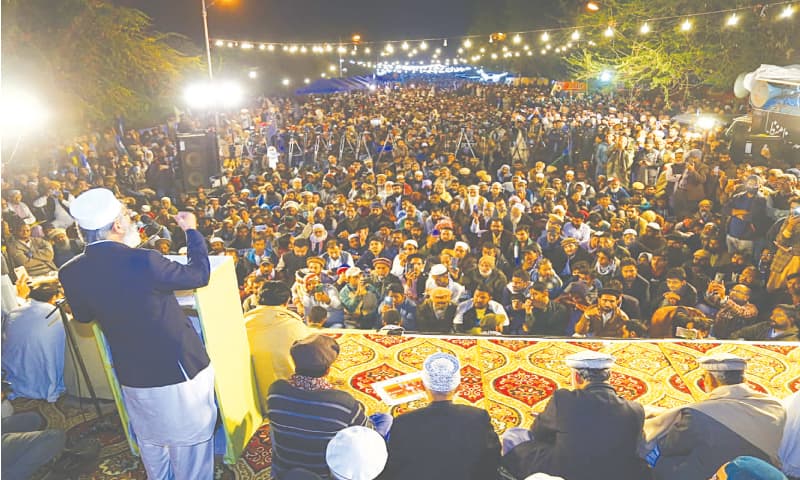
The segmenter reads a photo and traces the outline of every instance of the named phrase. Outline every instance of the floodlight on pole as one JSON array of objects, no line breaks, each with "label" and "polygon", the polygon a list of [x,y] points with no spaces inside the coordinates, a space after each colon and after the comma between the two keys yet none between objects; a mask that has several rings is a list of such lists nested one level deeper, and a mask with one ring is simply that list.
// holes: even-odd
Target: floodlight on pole
[{"label": "floodlight on pole", "polygon": [[713,117],[707,116],[702,116],[696,120],[695,125],[703,130],[710,130],[716,125],[716,121]]}]

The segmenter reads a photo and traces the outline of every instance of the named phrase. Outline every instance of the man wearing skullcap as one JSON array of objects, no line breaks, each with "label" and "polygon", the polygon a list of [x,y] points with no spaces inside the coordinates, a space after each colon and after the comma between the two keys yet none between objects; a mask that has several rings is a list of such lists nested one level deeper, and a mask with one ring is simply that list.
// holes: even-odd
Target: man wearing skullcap
[{"label": "man wearing skullcap", "polygon": [[377,429],[384,436],[391,424],[391,417],[386,414],[378,414],[368,417],[363,404],[344,391],[335,389],[326,378],[333,363],[339,355],[340,348],[335,339],[324,335],[314,334],[294,342],[289,350],[295,367],[294,373],[290,378],[276,380],[269,389],[267,400],[272,442],[272,477],[281,479],[285,473],[294,468],[308,469],[323,478],[330,478],[326,457],[326,450],[329,443],[339,431],[351,426],[359,426]]},{"label": "man wearing skullcap", "polygon": [[703,401],[668,410],[647,420],[644,427],[646,444],[639,451],[648,457],[648,462],[652,465],[655,478],[659,480],[697,480],[710,478],[721,465],[740,455],[756,457],[778,465],[778,454],[786,418],[785,409],[777,399],[756,391],[745,383],[744,376],[747,360],[729,353],[717,353],[698,359],[698,363],[703,372],[703,385],[709,396]]},{"label": "man wearing skullcap", "polygon": [[[134,248],[140,242],[138,232],[123,204],[107,189],[95,188],[81,194],[70,204],[70,213],[76,220],[87,246],[85,252],[61,267],[59,277],[76,320],[84,322],[97,321],[107,338],[132,428],[138,443],[145,469],[149,478],[209,479],[213,478],[213,433],[217,417],[214,393],[214,372],[202,341],[176,300],[174,290],[189,290],[207,285],[210,274],[210,266],[204,238],[197,230],[195,216],[187,212],[178,213],[174,218],[186,235],[188,262],[184,264],[173,262],[153,251]],[[186,409],[186,398],[193,398],[192,408]]]},{"label": "man wearing skullcap", "polygon": [[418,306],[416,320],[418,331],[430,333],[448,333],[452,332],[453,326],[453,319],[456,312],[457,304],[453,301],[451,292],[448,288],[442,287],[435,287],[428,290],[427,299]]},{"label": "man wearing skullcap", "polygon": [[438,352],[429,356],[423,363],[422,382],[432,402],[427,406],[398,416],[394,422],[388,444],[389,457],[382,478],[388,480],[494,479],[500,457],[500,444],[486,411],[472,406],[454,404],[452,400],[461,382],[459,359],[448,353]]},{"label": "man wearing skullcap", "polygon": [[575,480],[613,479],[618,480],[640,480],[645,478],[646,464],[638,458],[636,448],[642,432],[645,412],[640,404],[621,398],[609,383],[610,371],[616,359],[607,353],[585,350],[565,357],[565,363],[570,369],[570,378],[573,389],[559,389],[554,392],[543,412],[536,417],[530,430],[518,428],[510,429],[503,437],[503,470],[514,478],[524,479],[536,471]]},{"label": "man wearing skullcap", "polygon": [[335,480],[371,480],[377,478],[383,470],[388,457],[386,442],[375,430],[361,426],[351,426],[338,432],[329,443],[326,452],[326,461],[331,473],[331,477]]}]

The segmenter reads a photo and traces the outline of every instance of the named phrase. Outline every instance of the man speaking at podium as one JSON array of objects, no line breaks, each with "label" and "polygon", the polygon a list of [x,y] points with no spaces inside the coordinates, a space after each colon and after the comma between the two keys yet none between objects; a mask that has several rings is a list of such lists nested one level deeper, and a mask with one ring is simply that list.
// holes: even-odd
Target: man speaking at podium
[{"label": "man speaking at podium", "polygon": [[201,340],[174,297],[174,290],[188,290],[204,286],[209,282],[210,266],[203,237],[196,229],[196,217],[186,211],[174,217],[187,236],[188,263],[184,265],[169,260],[152,250],[137,249],[140,239],[128,211],[109,189],[95,188],[82,194],[71,203],[70,212],[77,222],[87,246],[84,252],[60,268],[59,277],[75,318],[83,322],[98,321],[108,341],[124,401],[149,479],[211,479],[213,475],[213,429],[217,416],[214,400],[214,372]]}]

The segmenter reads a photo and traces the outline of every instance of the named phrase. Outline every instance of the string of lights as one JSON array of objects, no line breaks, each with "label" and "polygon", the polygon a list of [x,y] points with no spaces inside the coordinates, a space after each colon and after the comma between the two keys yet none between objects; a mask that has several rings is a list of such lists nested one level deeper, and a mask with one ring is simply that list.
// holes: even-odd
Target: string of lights
[{"label": "string of lights", "polygon": [[[473,34],[450,37],[430,37],[400,40],[366,41],[357,33],[348,41],[310,42],[267,42],[214,38],[212,42],[215,48],[294,55],[338,56],[338,66],[331,63],[329,71],[319,74],[323,78],[334,75],[346,63],[374,70],[380,65],[408,66],[421,65],[440,65],[447,67],[469,64],[477,65],[490,60],[566,54],[579,45],[584,48],[597,46],[599,42],[610,40],[618,33],[630,32],[647,35],[665,28],[673,28],[687,35],[692,33],[696,19],[715,15],[727,17],[720,24],[720,28],[736,28],[750,11],[755,16],[766,17],[768,12],[778,12],[769,16],[776,21],[786,21],[792,18],[800,0],[785,0],[753,6],[735,7],[715,10],[654,17],[643,17],[627,25],[619,25],[611,18],[591,25],[553,26],[520,31]],[[307,77],[303,83],[311,81]]]}]

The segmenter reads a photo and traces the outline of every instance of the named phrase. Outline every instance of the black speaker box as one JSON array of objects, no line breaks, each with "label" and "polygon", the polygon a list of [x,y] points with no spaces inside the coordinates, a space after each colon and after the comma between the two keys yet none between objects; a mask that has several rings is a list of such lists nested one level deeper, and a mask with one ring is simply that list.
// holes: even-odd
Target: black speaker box
[{"label": "black speaker box", "polygon": [[178,176],[185,191],[195,191],[199,187],[211,187],[211,176],[219,176],[221,169],[216,154],[213,134],[178,134],[177,138],[178,150]]}]

